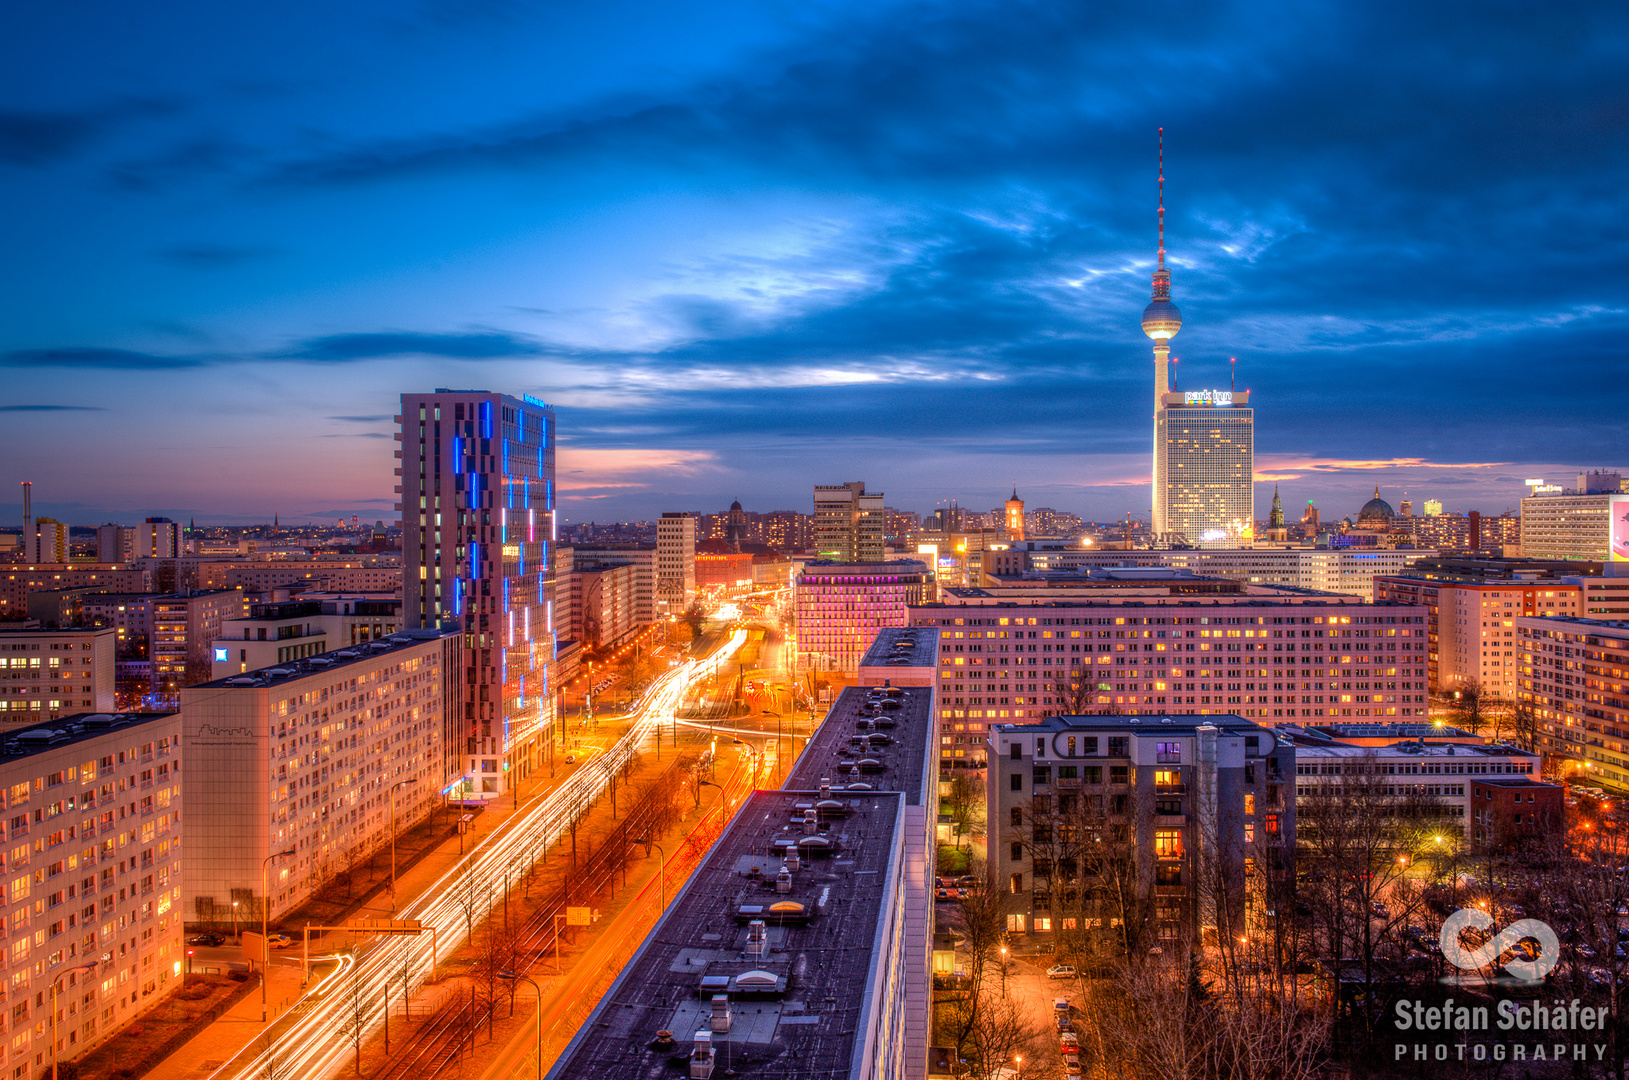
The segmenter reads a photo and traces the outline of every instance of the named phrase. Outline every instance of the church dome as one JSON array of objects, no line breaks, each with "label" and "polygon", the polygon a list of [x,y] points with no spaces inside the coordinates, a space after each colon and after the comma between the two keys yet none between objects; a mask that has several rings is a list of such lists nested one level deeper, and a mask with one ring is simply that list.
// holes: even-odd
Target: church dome
[{"label": "church dome", "polygon": [[1362,507],[1358,516],[1358,523],[1390,521],[1396,517],[1393,507],[1379,496],[1379,491],[1377,486],[1373,498]]},{"label": "church dome", "polygon": [[729,509],[732,511],[739,511],[743,509],[742,504],[737,500],[733,501]]}]

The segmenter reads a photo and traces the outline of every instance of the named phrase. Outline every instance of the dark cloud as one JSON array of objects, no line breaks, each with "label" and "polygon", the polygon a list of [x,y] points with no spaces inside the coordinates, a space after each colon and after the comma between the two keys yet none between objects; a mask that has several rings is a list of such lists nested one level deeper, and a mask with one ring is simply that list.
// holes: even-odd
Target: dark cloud
[{"label": "dark cloud", "polygon": [[357,433],[338,433],[324,434],[317,437],[334,439],[349,438],[382,439],[389,439],[393,437],[390,433],[372,432],[359,432]]},{"label": "dark cloud", "polygon": [[331,420],[359,423],[369,423],[389,421],[393,419],[393,414],[378,414],[376,415],[337,415],[326,417]]},{"label": "dark cloud", "polygon": [[0,354],[0,365],[19,368],[40,367],[60,367],[64,368],[153,370],[200,367],[206,362],[200,358],[157,355],[116,348],[84,347],[58,347],[14,350]]},{"label": "dark cloud", "polygon": [[35,404],[31,405],[0,405],[0,412],[75,412],[108,411],[103,408],[97,407],[70,405]]},{"label": "dark cloud", "polygon": [[300,343],[283,355],[287,358],[308,361],[352,361],[395,356],[422,355],[469,359],[494,359],[503,357],[540,355],[542,350],[536,342],[511,334],[492,332],[438,334],[434,333],[385,332],[344,334],[314,338]]},{"label": "dark cloud", "polygon": [[174,104],[150,99],[131,98],[112,102],[101,108],[74,112],[25,111],[0,109],[0,163],[18,166],[40,166],[53,164],[78,154],[116,125],[134,118],[165,114],[175,111]]},{"label": "dark cloud", "polygon": [[202,270],[226,269],[268,257],[276,253],[275,249],[264,247],[236,246],[199,243],[170,247],[157,252],[157,258],[191,269]]}]

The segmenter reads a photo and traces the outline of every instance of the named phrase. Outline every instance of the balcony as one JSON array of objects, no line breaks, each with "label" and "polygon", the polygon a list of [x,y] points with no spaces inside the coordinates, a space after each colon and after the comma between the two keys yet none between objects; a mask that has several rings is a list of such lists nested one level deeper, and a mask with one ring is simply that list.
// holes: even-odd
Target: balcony
[{"label": "balcony", "polygon": [[1186,794],[1188,789],[1186,784],[1178,782],[1176,783],[1155,783],[1154,790],[1157,795],[1169,794],[1176,795]]}]

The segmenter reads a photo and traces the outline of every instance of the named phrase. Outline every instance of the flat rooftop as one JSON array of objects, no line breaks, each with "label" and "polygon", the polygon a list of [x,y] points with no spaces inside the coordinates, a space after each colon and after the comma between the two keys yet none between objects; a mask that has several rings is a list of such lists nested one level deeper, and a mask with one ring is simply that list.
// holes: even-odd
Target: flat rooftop
[{"label": "flat rooftop", "polygon": [[154,721],[177,716],[176,711],[166,711],[130,713],[82,713],[23,727],[0,729],[0,762],[12,761],[118,731],[127,731]]},{"label": "flat rooftop", "polygon": [[[903,871],[905,807],[929,801],[936,777],[930,688],[845,688],[779,790],[758,790],[750,796],[552,1068],[552,1080],[648,1080],[652,1077],[681,1076],[698,1032],[710,1030],[715,993],[728,996],[730,1030],[710,1034],[716,1053],[715,1077],[732,1076],[837,1080],[862,1072],[868,1020],[894,1003],[878,1000],[873,960],[888,950],[880,936],[900,899],[895,885]],[[783,893],[776,887],[784,851],[798,849],[800,865]],[[766,945],[760,954],[749,950],[752,919],[764,920]],[[860,749],[854,739],[883,733],[888,739]],[[814,832],[804,822],[809,810],[819,815]]]},{"label": "flat rooftop", "polygon": [[1235,714],[1176,714],[1172,715],[1067,715],[1053,716],[1031,724],[999,724],[991,726],[991,732],[1012,731],[1040,727],[1056,730],[1103,732],[1122,731],[1141,734],[1172,733],[1191,734],[1200,726],[1214,726],[1231,733],[1240,732],[1275,734],[1274,729],[1264,727],[1254,721]]},{"label": "flat rooftop", "polygon": [[899,627],[882,629],[859,663],[861,668],[907,667],[931,668],[936,666],[938,655],[938,631],[934,628]]},{"label": "flat rooftop", "polygon": [[1321,756],[1358,757],[1379,753],[1424,758],[1464,758],[1505,759],[1514,757],[1527,758],[1538,756],[1508,744],[1487,744],[1464,742],[1434,742],[1402,741],[1386,746],[1360,746],[1331,742],[1280,729],[1281,733],[1289,735],[1296,744],[1298,757],[1310,754]]},{"label": "flat rooftop", "polygon": [[314,656],[292,660],[260,669],[186,687],[190,690],[204,688],[228,690],[261,688],[280,682],[343,670],[349,666],[438,639],[444,635],[438,630],[420,629],[402,631],[378,640],[334,650]]},{"label": "flat rooftop", "polygon": [[[879,790],[904,792],[907,805],[921,805],[925,785],[937,782],[937,757],[929,755],[935,744],[932,687],[845,687],[816,735],[801,754],[783,786],[786,790],[818,791],[822,779],[829,779],[835,788],[846,782],[869,783]],[[860,719],[872,721],[868,731],[887,736],[887,743],[859,749],[853,740],[862,734]],[[881,772],[848,773],[851,765],[865,759],[878,762]],[[898,702],[898,708],[889,708],[889,702]]]},{"label": "flat rooftop", "polygon": [[1288,586],[1272,586],[1274,593],[1284,593],[1284,599],[1255,598],[1247,599],[1188,599],[1179,594],[1164,598],[1114,599],[1112,593],[1025,601],[1004,598],[1005,590],[997,591],[980,588],[943,588],[940,595],[953,598],[960,603],[935,602],[910,605],[914,608],[946,608],[962,606],[1046,608],[1112,607],[1117,608],[1154,607],[1224,607],[1240,609],[1293,606],[1297,608],[1362,605],[1372,607],[1417,608],[1421,605],[1389,601],[1367,601],[1353,594],[1324,592]]}]

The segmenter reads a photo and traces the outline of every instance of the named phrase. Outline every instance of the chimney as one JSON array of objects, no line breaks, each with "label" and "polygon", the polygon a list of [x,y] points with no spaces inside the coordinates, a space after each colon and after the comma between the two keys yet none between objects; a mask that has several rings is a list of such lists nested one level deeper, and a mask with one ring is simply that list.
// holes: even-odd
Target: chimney
[{"label": "chimney", "polygon": [[23,480],[22,484],[23,492],[23,525],[25,535],[29,532],[32,520],[31,503],[31,492],[32,482]]}]

